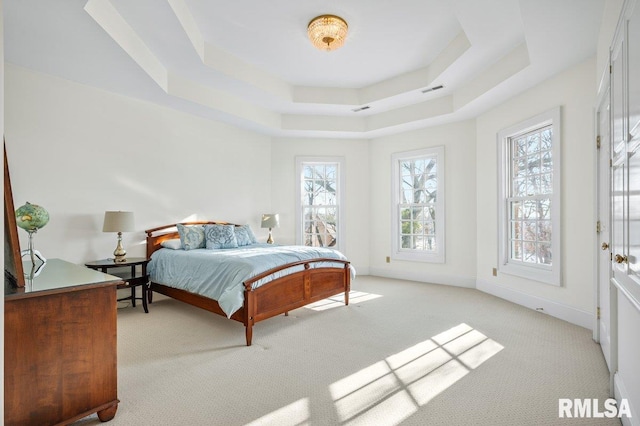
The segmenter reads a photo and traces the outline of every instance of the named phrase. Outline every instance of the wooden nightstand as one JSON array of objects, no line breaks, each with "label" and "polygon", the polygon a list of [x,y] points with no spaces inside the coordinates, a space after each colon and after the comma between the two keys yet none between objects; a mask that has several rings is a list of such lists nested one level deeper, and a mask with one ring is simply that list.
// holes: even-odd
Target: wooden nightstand
[{"label": "wooden nightstand", "polygon": [[[86,267],[119,277],[126,283],[118,288],[131,288],[131,295],[127,297],[118,299],[118,301],[131,300],[133,308],[136,306],[136,300],[142,300],[142,302],[145,313],[148,313],[147,296],[149,277],[147,273],[147,265],[150,259],[140,257],[136,258],[130,257],[124,262],[115,263],[113,259],[104,259],[85,263]],[[136,297],[136,286],[142,286],[141,297]],[[121,271],[115,269],[124,267],[129,267],[128,271],[123,270]],[[138,265],[140,270],[138,274]]]}]

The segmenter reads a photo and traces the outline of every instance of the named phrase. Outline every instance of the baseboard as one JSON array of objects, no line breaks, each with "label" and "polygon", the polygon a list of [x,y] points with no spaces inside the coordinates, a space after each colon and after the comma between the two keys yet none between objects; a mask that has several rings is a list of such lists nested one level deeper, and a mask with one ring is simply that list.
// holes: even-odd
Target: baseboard
[{"label": "baseboard", "polygon": [[546,314],[571,323],[591,330],[593,326],[593,314],[582,310],[540,297],[534,296],[486,281],[468,277],[431,274],[371,267],[366,273],[358,271],[359,275],[370,275],[382,277],[428,283],[447,285],[469,288],[476,288],[481,291]]},{"label": "baseboard", "polygon": [[470,288],[475,288],[476,285],[475,278],[471,277],[467,277],[433,274],[427,274],[423,272],[400,271],[383,268],[377,268],[373,267],[369,269],[370,275],[382,277],[427,283],[448,285],[452,286]]},{"label": "baseboard", "polygon": [[536,296],[531,295],[484,280],[476,280],[476,288],[481,291],[529,308],[548,314],[552,316],[583,327],[591,330],[593,326],[593,314],[585,311],[553,301]]},{"label": "baseboard", "polygon": [[[622,379],[617,372],[614,377],[614,395],[619,404],[622,399],[627,399],[628,402],[632,401],[628,397],[628,393]],[[640,426],[640,418],[639,420],[640,413],[637,412],[635,407],[630,403],[629,407],[631,411],[631,418],[625,416],[620,418],[621,422],[623,426]]]}]

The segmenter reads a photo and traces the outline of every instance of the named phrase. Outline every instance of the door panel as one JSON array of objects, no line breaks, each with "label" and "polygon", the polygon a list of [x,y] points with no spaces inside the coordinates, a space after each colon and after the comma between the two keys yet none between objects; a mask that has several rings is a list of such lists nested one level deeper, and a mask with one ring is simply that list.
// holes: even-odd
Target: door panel
[{"label": "door panel", "polygon": [[634,285],[629,286],[635,293],[636,299],[640,301],[640,71],[640,5],[636,4],[632,15],[627,22],[627,38],[629,42],[627,50],[627,78],[628,88],[627,92],[628,118],[627,126],[628,130],[627,156],[628,166],[628,208],[627,212],[628,218],[628,271],[630,280]]},{"label": "door panel", "polygon": [[638,123],[640,111],[640,78],[636,68],[631,73],[631,67],[640,67],[640,39],[630,37],[640,35],[640,8],[636,7],[632,17],[624,22],[622,34],[628,36],[621,38],[612,51],[612,79],[611,83],[612,97],[612,154],[613,168],[612,209],[613,231],[612,239],[613,269],[613,278],[619,286],[625,289],[626,293],[636,300],[640,301],[640,131]]},{"label": "door panel", "polygon": [[611,244],[613,277],[626,276],[627,263],[624,261],[627,232],[626,220],[626,205],[627,201],[626,192],[626,169],[627,161],[626,148],[625,103],[623,87],[624,74],[623,53],[625,45],[623,38],[612,52],[611,65],[611,133],[612,137],[611,144],[612,183],[611,192],[611,217],[612,223]]}]

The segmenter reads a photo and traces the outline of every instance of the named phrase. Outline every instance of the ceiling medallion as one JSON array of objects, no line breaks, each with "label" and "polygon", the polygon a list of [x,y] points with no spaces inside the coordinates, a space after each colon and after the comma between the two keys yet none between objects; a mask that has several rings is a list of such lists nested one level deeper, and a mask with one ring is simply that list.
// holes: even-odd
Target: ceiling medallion
[{"label": "ceiling medallion", "polygon": [[329,51],[335,50],[343,46],[346,38],[348,27],[346,21],[339,17],[334,15],[321,15],[311,20],[308,25],[308,36],[314,46],[320,50]]}]

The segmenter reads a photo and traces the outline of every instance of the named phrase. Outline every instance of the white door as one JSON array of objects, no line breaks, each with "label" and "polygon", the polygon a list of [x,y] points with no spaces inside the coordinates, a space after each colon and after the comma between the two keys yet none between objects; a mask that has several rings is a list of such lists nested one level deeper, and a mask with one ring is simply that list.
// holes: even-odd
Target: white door
[{"label": "white door", "polygon": [[596,304],[598,313],[595,338],[600,344],[607,364],[611,372],[612,367],[611,362],[611,299],[610,294],[612,290],[610,280],[612,272],[611,266],[610,233],[610,190],[611,186],[610,161],[610,131],[609,120],[610,116],[609,99],[609,89],[603,95],[597,111],[597,130],[599,148],[597,152],[598,158],[597,174],[598,178],[597,196],[598,208],[598,238],[597,242],[599,249],[597,271],[597,300]]},{"label": "white door", "polygon": [[[635,330],[624,329],[624,335],[619,337],[620,325],[627,322],[619,323],[618,299],[624,298],[640,309],[640,71],[640,2],[626,1],[610,53],[609,142],[611,184],[610,189],[610,211],[608,235],[610,242],[610,274],[609,311],[594,332],[596,338],[602,337],[604,354],[611,373],[610,396],[616,395],[617,377],[623,382],[623,378],[637,384],[638,370],[634,362],[627,362],[638,352],[635,337]],[[606,299],[604,264],[601,252],[599,264],[597,298]],[[606,321],[608,325],[609,342],[604,341],[606,337],[597,335],[606,333]],[[603,118],[598,116],[599,127],[604,127]],[[623,370],[618,369],[621,360],[625,361]],[[618,353],[625,354],[625,358],[619,358]],[[598,191],[602,185],[599,180]]]},{"label": "white door", "polygon": [[[611,87],[612,147],[612,191],[611,195],[612,209],[612,266],[614,283],[635,300],[640,300],[640,75],[637,71],[640,67],[640,8],[636,7],[632,17],[625,22],[628,26],[614,46],[611,57],[612,71]],[[628,55],[624,61],[624,54]]]}]

